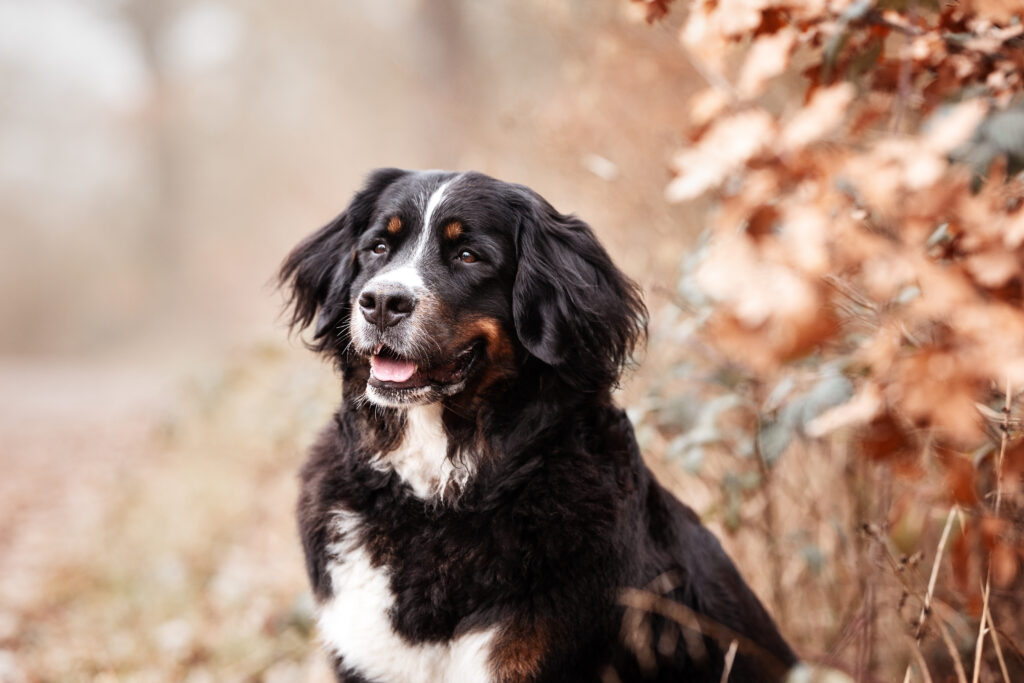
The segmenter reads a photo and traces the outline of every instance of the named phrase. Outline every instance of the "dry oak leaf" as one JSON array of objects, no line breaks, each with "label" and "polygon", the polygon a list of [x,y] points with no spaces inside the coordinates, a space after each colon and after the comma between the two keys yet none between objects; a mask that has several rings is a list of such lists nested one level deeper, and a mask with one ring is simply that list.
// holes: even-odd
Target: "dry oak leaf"
[{"label": "dry oak leaf", "polygon": [[722,184],[729,176],[763,151],[775,135],[775,123],[764,110],[750,109],[724,119],[713,125],[695,145],[677,153],[671,163],[678,176],[668,184],[665,192],[668,202],[678,202],[696,198],[709,190]]},{"label": "dry oak leaf", "polygon": [[1019,560],[1018,555],[1014,548],[1006,541],[999,541],[992,552],[991,559],[992,574],[995,584],[1001,588],[1011,588],[1019,572]]},{"label": "dry oak leaf", "polygon": [[816,312],[819,301],[816,285],[792,269],[764,258],[761,252],[748,236],[741,234],[722,235],[710,245],[707,255],[695,273],[695,282],[711,299],[725,305],[747,328],[757,328],[772,317],[789,318],[802,318],[808,313]]},{"label": "dry oak leaf", "polygon": [[970,356],[962,359],[961,363],[968,364],[976,375],[988,378],[1001,384],[1008,381],[1013,386],[1024,386],[1024,319],[1018,307],[994,301],[985,302],[977,298],[974,302],[950,306],[947,315],[948,320],[966,350],[970,352]]},{"label": "dry oak leaf", "polygon": [[882,252],[861,262],[861,280],[868,295],[876,301],[886,303],[892,301],[909,285],[913,283],[916,274],[912,265],[896,249],[890,253]]},{"label": "dry oak leaf", "polygon": [[1004,243],[1007,248],[1011,249],[1015,249],[1024,243],[1024,208],[1006,217],[1006,222],[1004,234]]},{"label": "dry oak leaf", "polygon": [[859,432],[855,441],[858,450],[861,456],[878,461],[891,460],[906,454],[911,444],[910,438],[900,423],[891,412],[885,411],[870,422]]},{"label": "dry oak leaf", "polygon": [[812,275],[825,275],[831,265],[828,249],[830,229],[832,222],[829,217],[821,208],[811,203],[798,203],[784,208],[782,216],[782,229],[779,236],[781,244],[787,253],[789,261],[805,273]]},{"label": "dry oak leaf", "polygon": [[988,105],[982,100],[977,98],[963,102],[951,107],[930,119],[922,142],[931,152],[941,155],[946,155],[969,140],[988,112]]},{"label": "dry oak leaf", "polygon": [[842,173],[855,186],[861,197],[870,207],[886,216],[900,215],[907,206],[905,193],[927,189],[937,183],[943,176],[948,167],[945,157],[914,138],[889,137],[879,141],[867,152],[849,159]]},{"label": "dry oak leaf", "polygon": [[787,68],[798,37],[797,31],[791,27],[784,27],[775,33],[762,36],[756,39],[749,50],[739,75],[737,90],[740,96],[747,99],[754,98],[762,93],[770,80],[782,74]]},{"label": "dry oak leaf", "polygon": [[649,23],[653,23],[662,19],[668,14],[673,0],[631,0],[635,6],[640,7],[645,20]]},{"label": "dry oak leaf", "polygon": [[988,20],[999,24],[1008,24],[1015,18],[1024,18],[1024,9],[1021,5],[1020,0],[963,0],[962,4],[967,11],[971,11]]},{"label": "dry oak leaf", "polygon": [[762,28],[765,10],[791,3],[784,3],[777,0],[701,0],[691,6],[689,15],[680,35],[681,44],[707,68],[722,73],[724,69],[729,44]]},{"label": "dry oak leaf", "polygon": [[696,127],[703,127],[724,111],[730,105],[730,97],[721,89],[712,87],[703,90],[689,99],[689,119],[691,124]]},{"label": "dry oak leaf", "polygon": [[777,369],[780,363],[801,355],[836,333],[836,319],[828,308],[819,281],[802,276],[791,268],[768,259],[747,234],[720,234],[712,244],[706,257],[695,273],[695,283],[719,306],[704,328],[705,332],[726,355],[758,371],[768,372]]},{"label": "dry oak leaf", "polygon": [[958,359],[954,352],[934,349],[926,349],[902,359],[897,363],[893,377],[888,386],[890,404],[895,406],[917,425],[934,427],[940,430],[944,436],[960,444],[972,444],[982,437],[983,433],[975,405],[981,384]]},{"label": "dry oak leaf", "polygon": [[842,83],[837,85],[817,90],[807,106],[798,111],[784,126],[781,138],[781,146],[784,151],[793,152],[827,135],[840,125],[846,116],[847,110],[855,95],[855,88],[850,83]]},{"label": "dry oak leaf", "polygon": [[689,50],[694,60],[701,62],[704,67],[713,71],[720,73],[725,69],[725,57],[728,52],[728,41],[722,34],[717,24],[717,18],[714,14],[714,5],[710,0],[706,0],[692,6],[687,20],[680,35],[680,40],[685,50]]},{"label": "dry oak leaf", "polygon": [[818,303],[818,309],[802,312],[792,317],[774,317],[754,328],[749,327],[726,310],[717,310],[704,325],[703,332],[720,351],[735,362],[760,373],[776,372],[782,364],[804,355],[835,335],[838,325],[834,317],[824,307],[822,298]]},{"label": "dry oak leaf", "polygon": [[966,260],[966,268],[976,282],[983,287],[990,289],[997,289],[1005,285],[1013,278],[1019,275],[1021,271],[1021,263],[1019,258],[1012,252],[997,248],[998,249],[989,249],[970,255]]},{"label": "dry oak leaf", "polygon": [[1006,42],[1024,34],[1024,25],[1018,24],[1004,28],[991,26],[985,31],[979,32],[976,36],[965,41],[964,46],[969,49],[991,55],[999,51]]},{"label": "dry oak leaf", "polygon": [[952,502],[965,507],[969,507],[975,504],[978,499],[976,491],[976,473],[973,463],[969,458],[952,451],[940,451],[940,457],[945,469],[945,490],[949,495]]},{"label": "dry oak leaf", "polygon": [[770,0],[702,0],[692,6],[681,37],[683,44],[696,49],[709,42],[717,42],[724,38],[737,38],[755,30],[760,26],[762,19],[761,11],[775,4]]}]

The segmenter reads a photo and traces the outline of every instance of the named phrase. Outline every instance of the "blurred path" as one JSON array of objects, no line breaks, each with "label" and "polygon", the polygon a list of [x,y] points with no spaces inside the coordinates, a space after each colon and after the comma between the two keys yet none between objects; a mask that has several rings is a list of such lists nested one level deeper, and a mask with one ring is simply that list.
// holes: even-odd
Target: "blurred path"
[{"label": "blurred path", "polygon": [[102,548],[88,547],[102,536],[96,532],[127,468],[152,449],[152,437],[168,380],[147,368],[108,364],[6,361],[0,363],[0,514],[0,642],[15,636],[14,614],[42,599],[38,592],[54,570],[79,552],[103,552]]}]

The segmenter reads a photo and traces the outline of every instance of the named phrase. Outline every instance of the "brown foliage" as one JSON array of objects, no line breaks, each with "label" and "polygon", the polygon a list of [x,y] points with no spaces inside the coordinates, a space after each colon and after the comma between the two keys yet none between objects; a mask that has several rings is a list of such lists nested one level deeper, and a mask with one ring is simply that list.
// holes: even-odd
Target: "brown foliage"
[{"label": "brown foliage", "polygon": [[[749,409],[765,423],[765,406],[782,416],[775,395],[825,368],[839,368],[855,389],[838,405],[827,405],[809,420],[790,420],[799,436],[853,443],[850,452],[907,480],[919,492],[892,508],[883,495],[873,498],[893,530],[917,514],[912,509],[962,509],[961,525],[950,547],[953,580],[941,599],[977,618],[982,608],[981,582],[991,582],[993,614],[1013,614],[1020,606],[1024,496],[1016,398],[1024,387],[1024,143],[1024,104],[1016,100],[1024,87],[1024,3],[1007,0],[964,0],[958,2],[839,0],[697,0],[691,4],[680,37],[685,54],[709,83],[691,102],[689,144],[674,155],[666,198],[677,203],[712,194],[716,201],[702,254],[689,266],[684,294],[698,315],[700,340],[712,349],[718,375],[741,367]],[[1024,630],[1006,626],[1002,637],[1022,642]],[[777,436],[781,419],[772,418],[772,443],[789,444]],[[1018,599],[1001,612],[998,600],[1016,591]],[[659,18],[668,6],[662,2],[647,16]]]}]

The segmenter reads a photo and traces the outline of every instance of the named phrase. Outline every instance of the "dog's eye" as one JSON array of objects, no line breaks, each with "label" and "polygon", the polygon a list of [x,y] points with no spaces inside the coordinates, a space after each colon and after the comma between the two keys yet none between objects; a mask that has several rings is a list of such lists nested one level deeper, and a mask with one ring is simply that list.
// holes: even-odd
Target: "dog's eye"
[{"label": "dog's eye", "polygon": [[458,259],[464,263],[473,263],[478,260],[477,256],[472,252],[468,250],[463,250],[458,254]]},{"label": "dog's eye", "polygon": [[388,248],[387,242],[381,241],[376,242],[372,248],[372,253],[379,255],[387,252]]}]

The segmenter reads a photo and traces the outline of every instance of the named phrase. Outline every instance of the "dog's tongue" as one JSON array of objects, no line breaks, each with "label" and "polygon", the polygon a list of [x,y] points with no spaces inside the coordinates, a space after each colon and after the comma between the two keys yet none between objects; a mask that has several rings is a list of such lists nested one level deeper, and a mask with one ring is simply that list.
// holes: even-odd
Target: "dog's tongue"
[{"label": "dog's tongue", "polygon": [[413,362],[385,358],[374,355],[371,360],[371,372],[373,377],[381,381],[401,383],[410,379],[416,370],[416,366]]}]

